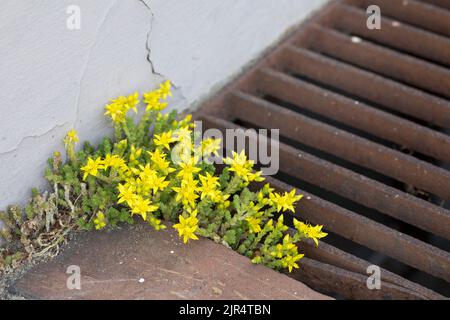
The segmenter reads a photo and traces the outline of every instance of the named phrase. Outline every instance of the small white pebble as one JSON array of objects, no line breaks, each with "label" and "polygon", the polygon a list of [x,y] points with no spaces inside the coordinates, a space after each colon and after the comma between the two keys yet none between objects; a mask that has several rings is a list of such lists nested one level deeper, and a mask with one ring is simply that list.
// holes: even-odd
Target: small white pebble
[{"label": "small white pebble", "polygon": [[175,252],[172,250],[169,252],[172,254]]},{"label": "small white pebble", "polygon": [[297,295],[297,292],[294,292],[294,295]]},{"label": "small white pebble", "polygon": [[307,200],[310,200],[312,198],[309,196],[307,196]]},{"label": "small white pebble", "polygon": [[401,25],[400,22],[396,21],[393,21],[392,24],[393,27],[399,27]]},{"label": "small white pebble", "polygon": [[122,265],[124,263],[121,261],[120,260],[119,265]]},{"label": "small white pebble", "polygon": [[140,278],[138,281],[140,282],[138,283],[144,283],[145,281],[145,279],[144,278]]},{"label": "small white pebble", "polygon": [[351,36],[351,41],[354,43],[361,43],[362,41],[362,39],[358,37],[354,36],[352,38]]}]

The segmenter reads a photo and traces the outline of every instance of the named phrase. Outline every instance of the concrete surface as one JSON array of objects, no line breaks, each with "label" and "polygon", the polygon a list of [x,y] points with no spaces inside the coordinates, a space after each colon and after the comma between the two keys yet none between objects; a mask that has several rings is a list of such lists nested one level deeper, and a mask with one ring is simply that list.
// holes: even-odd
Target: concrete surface
[{"label": "concrete surface", "polygon": [[[12,292],[32,299],[211,299],[329,299],[301,283],[282,274],[260,265],[254,265],[245,257],[207,239],[201,239],[185,245],[181,242],[173,229],[158,232],[147,226],[142,224],[110,232],[91,232],[82,234],[53,261],[36,266],[14,285]],[[66,274],[69,266],[79,267],[81,278],[81,290],[67,288],[67,279],[73,274]]]},{"label": "concrete surface", "polygon": [[[15,202],[24,203],[29,196],[31,187],[46,187],[42,175],[47,159],[55,149],[62,149],[61,139],[70,128],[78,129],[81,139],[96,142],[102,136],[111,132],[109,124],[103,115],[103,107],[108,99],[119,95],[152,89],[164,79],[171,79],[176,86],[172,107],[181,109],[194,104],[222,85],[285,33],[288,28],[298,23],[326,0],[299,1],[295,0],[264,0],[256,1],[234,0],[193,0],[187,1],[165,0],[49,0],[44,1],[24,0],[1,0],[0,5],[0,81],[2,88],[0,105],[0,210]],[[69,30],[66,22],[73,17],[73,12],[66,12],[69,5],[78,6],[80,13],[80,29]]]}]

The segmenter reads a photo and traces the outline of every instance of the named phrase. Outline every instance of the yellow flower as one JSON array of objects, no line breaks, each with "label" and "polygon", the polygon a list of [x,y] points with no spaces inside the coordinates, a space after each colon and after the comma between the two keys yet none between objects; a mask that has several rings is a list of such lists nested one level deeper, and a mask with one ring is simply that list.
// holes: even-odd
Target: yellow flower
[{"label": "yellow flower", "polygon": [[134,188],[128,183],[124,185],[123,184],[119,184],[117,188],[118,188],[119,192],[118,198],[119,198],[118,202],[119,204],[125,202],[126,202],[128,206],[132,205],[137,195],[134,192]]},{"label": "yellow flower", "polygon": [[150,92],[144,93],[144,103],[146,103],[147,104],[146,111],[152,111],[152,110],[156,111],[160,111],[164,109],[167,105],[167,103],[163,103],[159,100],[162,98],[160,93],[159,90],[155,90]]},{"label": "yellow flower", "polygon": [[192,142],[191,136],[192,132],[187,126],[185,126],[178,129],[174,132],[174,136],[176,137],[177,141],[179,141],[187,144],[191,144]]},{"label": "yellow flower", "polygon": [[296,190],[292,189],[290,193],[286,192],[282,195],[281,195],[277,193],[271,193],[270,196],[270,200],[272,201],[273,205],[276,205],[277,211],[280,212],[281,210],[285,211],[289,210],[295,213],[294,204],[304,196],[302,195],[296,195]]},{"label": "yellow flower", "polygon": [[106,220],[105,216],[103,212],[99,211],[97,214],[95,219],[94,220],[95,229],[98,230],[103,229],[106,225]]},{"label": "yellow flower", "polygon": [[294,256],[288,255],[282,260],[282,264],[284,268],[288,267],[289,272],[292,272],[292,269],[295,268],[299,268],[298,264],[296,262],[300,260],[300,259],[304,257],[304,254],[298,254]]},{"label": "yellow flower", "polygon": [[191,215],[187,218],[185,218],[181,215],[179,215],[179,223],[175,224],[173,227],[177,230],[180,237],[183,237],[183,242],[186,243],[191,239],[196,240],[198,240],[198,238],[195,234],[196,229],[197,231],[198,225],[198,219],[194,216],[196,215]]},{"label": "yellow flower", "polygon": [[167,79],[164,83],[160,84],[159,90],[158,90],[160,94],[162,99],[166,99],[167,96],[172,96],[171,89],[171,82],[168,80]]},{"label": "yellow flower", "polygon": [[122,104],[121,104],[114,102],[113,103],[106,105],[105,108],[106,110],[105,115],[110,115],[112,121],[117,123],[121,123],[125,121],[125,111]]},{"label": "yellow flower", "polygon": [[128,96],[125,101],[126,102],[124,104],[127,112],[129,109],[133,109],[134,112],[137,113],[137,106],[139,103],[139,96],[137,92],[136,92],[133,94]]},{"label": "yellow flower", "polygon": [[262,173],[262,171],[258,171],[256,172],[252,172],[248,174],[248,181],[250,182],[254,181],[259,182],[261,182],[265,180],[265,178],[261,177]]},{"label": "yellow flower", "polygon": [[87,175],[97,176],[98,172],[102,165],[102,161],[101,158],[98,158],[94,160],[90,158],[89,157],[87,164],[83,167],[81,167],[81,169],[84,173],[83,178],[84,181],[89,176]]},{"label": "yellow flower", "polygon": [[219,156],[218,152],[221,148],[221,139],[217,139],[211,138],[210,139],[206,139],[202,141],[200,147],[202,156],[208,156],[212,154],[216,155],[214,156]]},{"label": "yellow flower", "polygon": [[298,231],[298,232],[311,239],[315,242],[316,245],[318,245],[318,239],[324,238],[324,237],[328,235],[328,234],[322,231],[323,226],[321,225],[312,226],[308,224],[306,224],[294,218],[293,220],[294,226]]},{"label": "yellow flower", "polygon": [[217,202],[218,199],[220,199],[220,192],[216,188],[220,186],[219,181],[218,183],[219,178],[211,175],[210,173],[206,173],[206,176],[200,175],[199,176],[200,181],[201,183],[201,187],[197,189],[201,192],[201,199],[204,199],[205,197],[209,197],[212,201]]},{"label": "yellow flower", "polygon": [[106,170],[107,169],[110,167],[118,169],[124,169],[126,168],[126,164],[124,159],[123,159],[117,155],[115,155],[107,154],[105,158],[103,160],[103,164],[102,168]]},{"label": "yellow flower", "polygon": [[79,139],[77,133],[74,129],[71,129],[66,135],[64,141],[66,144],[71,143],[75,143],[79,141]]},{"label": "yellow flower", "polygon": [[261,229],[260,222],[261,224],[261,219],[253,217],[249,217],[245,219],[248,222],[250,233],[257,233],[261,231]]},{"label": "yellow flower", "polygon": [[169,181],[165,181],[165,177],[158,177],[157,173],[156,171],[151,169],[149,164],[148,163],[145,167],[141,166],[142,173],[141,171],[140,176],[140,177],[143,184],[149,188],[152,189],[154,194],[158,191],[158,189],[162,190],[166,188],[169,184]]},{"label": "yellow flower", "polygon": [[157,210],[159,206],[153,205],[152,205],[149,199],[144,199],[144,198],[140,196],[136,196],[131,206],[131,211],[133,214],[137,214],[141,215],[144,221],[147,219],[147,213],[153,212]]},{"label": "yellow flower", "polygon": [[298,231],[299,232],[303,234],[307,237],[308,235],[309,226],[306,224],[300,221],[299,221],[295,218],[294,217],[293,222],[294,226]]},{"label": "yellow flower", "polygon": [[315,243],[317,246],[318,244],[318,239],[324,238],[324,237],[328,235],[327,233],[323,232],[322,231],[323,226],[321,225],[317,225],[313,227],[311,225],[308,230],[308,237],[312,239]]},{"label": "yellow flower", "polygon": [[181,169],[179,171],[177,175],[177,177],[182,177],[180,178],[184,180],[187,179],[192,179],[193,174],[197,173],[197,172],[201,171],[201,169],[195,166],[195,164],[194,159],[193,161],[187,162],[183,162],[179,165]]},{"label": "yellow flower", "polygon": [[172,189],[177,193],[176,200],[176,201],[180,201],[181,200],[184,205],[187,206],[195,207],[195,201],[199,196],[195,193],[197,188],[197,185],[198,181],[191,179],[187,179],[189,180],[182,180],[181,185],[180,187],[173,187]]},{"label": "yellow flower", "polygon": [[158,149],[157,149],[153,152],[151,152],[147,151],[147,152],[150,156],[151,161],[155,164],[157,168],[163,171],[168,171],[168,173],[175,171],[175,169],[169,167],[170,163],[170,162],[165,160],[166,156],[166,154],[165,154]]},{"label": "yellow flower", "polygon": [[173,137],[172,136],[172,131],[167,131],[169,132],[164,132],[161,134],[160,135],[156,134],[153,136],[155,137],[154,140],[155,145],[160,146],[162,146],[170,150],[170,143],[174,142],[177,140]]},{"label": "yellow flower", "polygon": [[283,245],[279,243],[275,246],[274,252],[273,250],[271,253],[272,256],[280,259],[281,257],[282,259],[283,253]]},{"label": "yellow flower", "polygon": [[240,177],[244,180],[247,181],[249,180],[249,176],[252,172],[252,168],[254,163],[252,160],[247,160],[247,157],[245,153],[245,150],[242,150],[239,154],[233,151],[232,154],[232,158],[226,158],[224,159],[224,163],[230,165],[230,171],[233,171]]}]

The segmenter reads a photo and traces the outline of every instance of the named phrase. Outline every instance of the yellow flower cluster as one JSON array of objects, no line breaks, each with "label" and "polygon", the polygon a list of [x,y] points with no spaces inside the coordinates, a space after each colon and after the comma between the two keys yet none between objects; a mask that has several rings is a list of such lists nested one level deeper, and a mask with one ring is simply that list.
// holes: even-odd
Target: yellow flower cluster
[{"label": "yellow flower cluster", "polygon": [[198,227],[197,210],[194,210],[189,212],[189,216],[185,219],[182,214],[179,217],[179,223],[175,224],[174,227],[178,232],[179,236],[183,238],[183,242],[186,243],[190,240],[188,239],[198,240],[198,238],[195,234],[196,231]]},{"label": "yellow flower cluster", "polygon": [[[320,226],[313,226],[294,219],[295,235],[286,234],[288,228],[283,221],[283,213],[288,211],[295,212],[295,204],[303,197],[294,189],[289,192],[278,193],[267,184],[257,192],[252,192],[247,187],[250,183],[263,181],[262,172],[254,170],[254,162],[248,158],[243,150],[223,159],[226,167],[218,176],[214,167],[205,160],[214,155],[218,157],[222,147],[220,139],[211,138],[205,139],[197,146],[194,142],[194,133],[190,115],[178,122],[172,115],[160,113],[167,105],[165,99],[171,95],[171,84],[167,80],[155,90],[144,94],[142,101],[146,104],[142,122],[136,124],[125,114],[131,109],[136,112],[141,98],[137,93],[112,100],[105,108],[115,125],[117,142],[105,152],[97,152],[93,157],[87,157],[81,170],[89,185],[95,182],[110,188],[105,191],[115,202],[112,209],[116,216],[110,218],[111,205],[99,206],[92,224],[100,230],[117,217],[117,213],[126,217],[137,215],[158,230],[166,228],[160,217],[176,222],[173,226],[184,243],[206,236],[231,247],[252,258],[252,262],[265,264],[275,268],[298,269],[298,261],[304,256],[298,252],[297,243],[303,239],[311,239],[317,244],[319,240],[327,235]],[[66,136],[67,143],[74,144],[78,139],[74,130]],[[274,214],[278,216],[277,223],[273,219]]]},{"label": "yellow flower cluster", "polygon": [[307,238],[313,239],[312,240],[316,243],[314,244],[318,245],[318,240],[328,235],[328,234],[322,231],[323,226],[319,225],[313,226],[309,224],[306,224],[294,218],[293,223],[294,221],[294,227]]},{"label": "yellow flower cluster", "polygon": [[137,92],[133,94],[126,97],[125,96],[121,96],[115,99],[110,100],[110,104],[106,105],[105,109],[106,109],[105,115],[109,115],[113,121],[117,123],[121,123],[125,121],[126,117],[126,113],[131,109],[137,114],[137,106],[139,103],[138,93]]},{"label": "yellow flower cluster", "polygon": [[233,171],[246,182],[250,182],[255,181],[259,182],[265,180],[261,177],[262,171],[253,172],[253,168],[254,162],[253,160],[248,160],[244,149],[240,153],[232,152],[232,158],[225,158],[224,163],[230,165],[230,171]]},{"label": "yellow flower cluster", "polygon": [[[137,107],[140,101],[139,96],[137,92],[133,94],[128,96],[121,96],[115,99],[111,99],[109,104],[105,106],[106,111],[105,114],[110,116],[113,122],[118,123],[122,123],[125,121],[127,112],[131,109],[137,114]],[[162,111],[167,105],[167,102],[163,102],[163,100],[172,95],[170,91],[171,87],[171,83],[167,80],[166,82],[162,83],[158,89],[150,92],[144,93],[144,102],[147,105],[146,110]]]}]

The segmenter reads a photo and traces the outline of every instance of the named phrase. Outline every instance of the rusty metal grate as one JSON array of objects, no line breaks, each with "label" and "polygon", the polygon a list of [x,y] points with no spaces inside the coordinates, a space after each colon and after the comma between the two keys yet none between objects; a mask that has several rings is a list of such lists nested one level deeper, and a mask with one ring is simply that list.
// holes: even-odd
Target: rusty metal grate
[{"label": "rusty metal grate", "polygon": [[[268,180],[279,189],[289,189],[293,186],[305,191],[306,199],[299,204],[296,215],[311,222],[325,225],[331,236],[318,248],[307,244],[302,248],[307,254],[299,271],[292,275],[319,291],[345,298],[368,298],[433,299],[450,296],[450,214],[448,201],[450,197],[450,55],[450,5],[448,0],[338,0],[331,3],[215,97],[198,110],[196,117],[203,120],[203,128],[280,128],[280,173]],[[380,5],[383,14],[381,30],[367,30],[365,8],[372,4]],[[382,290],[367,290],[367,267],[373,264],[382,266]],[[259,137],[252,135],[249,143],[256,143]]]}]

